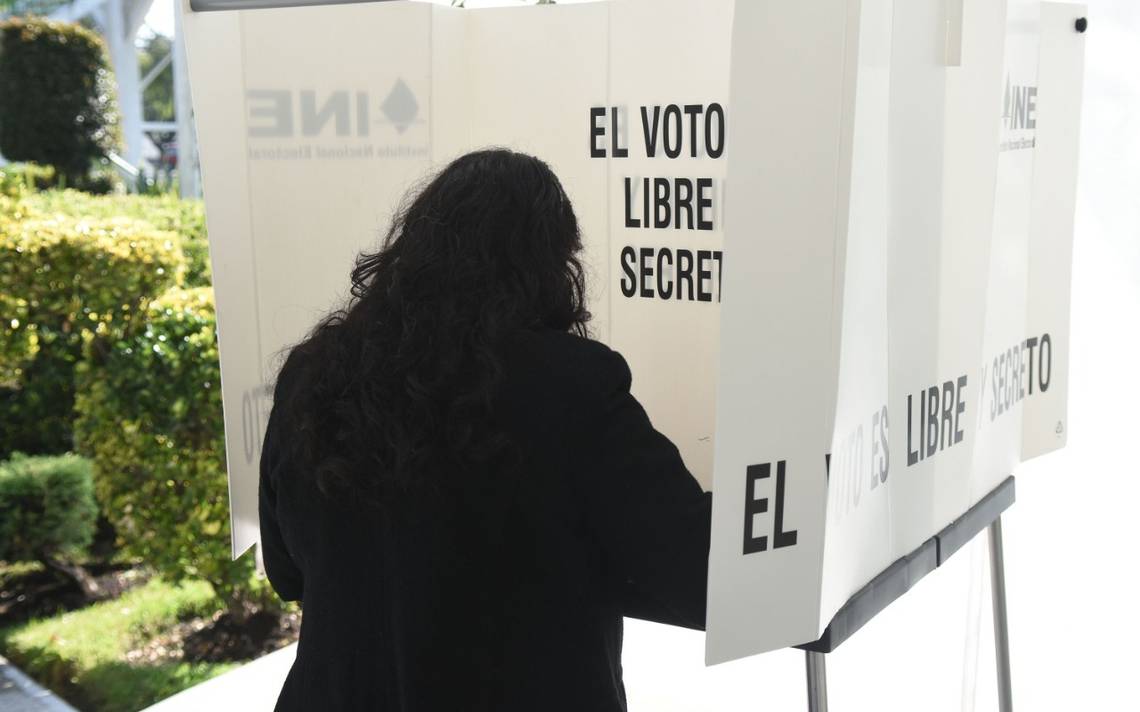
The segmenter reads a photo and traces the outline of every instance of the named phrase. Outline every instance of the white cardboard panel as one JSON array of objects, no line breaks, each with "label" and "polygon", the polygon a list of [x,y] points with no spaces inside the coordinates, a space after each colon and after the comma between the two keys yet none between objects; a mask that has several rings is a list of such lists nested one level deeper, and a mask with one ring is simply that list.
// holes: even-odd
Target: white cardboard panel
[{"label": "white cardboard panel", "polygon": [[240,553],[257,541],[257,469],[270,397],[265,385],[274,375],[284,348],[294,343],[346,294],[350,261],[358,250],[375,246],[403,192],[431,166],[432,7],[418,4],[385,3],[214,13],[186,13],[185,19],[217,299],[234,551]]},{"label": "white cardboard panel", "polygon": [[[223,363],[221,373],[231,516],[231,543],[235,555],[245,551],[258,540],[256,468],[263,431],[260,421],[265,398],[260,353],[256,285],[251,234],[248,168],[245,161],[246,136],[232,128],[245,125],[245,94],[242,74],[233,68],[241,66],[242,41],[238,14],[189,14],[187,5],[183,26],[188,38],[187,49],[203,183],[211,193],[207,221],[215,299],[223,307],[218,309],[219,350]],[[196,36],[210,36],[212,46],[206,47],[192,40]]]},{"label": "white cardboard panel", "polygon": [[1007,4],[1006,35],[997,173],[984,322],[980,408],[975,411],[976,424],[974,458],[970,474],[973,497],[978,499],[1008,476],[1021,458],[1022,420],[1023,413],[1021,344],[1025,338],[1027,307],[1030,199],[1035,151],[1032,101],[1036,90],[1040,4],[1034,0],[1010,0]]},{"label": "white cardboard panel", "polygon": [[863,0],[860,18],[855,102],[845,268],[835,424],[829,446],[827,512],[819,627],[864,583],[868,569],[880,570],[894,560],[889,490],[891,466],[889,440],[891,420],[887,411],[889,378],[887,276],[888,236],[890,232],[889,133],[893,14],[890,0]]},{"label": "white cardboard panel", "polygon": [[806,3],[751,1],[737,4],[733,33],[729,180],[735,199],[728,203],[722,319],[706,659],[711,664],[812,639],[819,629],[819,603],[827,474],[824,457],[831,440],[834,415],[840,316],[836,304],[847,200],[846,152],[854,102],[848,69],[856,63],[858,19],[847,0]]},{"label": "white cardboard panel", "polygon": [[[1031,363],[1035,376],[1026,375],[1027,388],[1034,391],[1025,404],[1022,459],[1028,459],[1065,446],[1068,433],[1067,407],[1070,340],[1069,312],[1072,259],[1085,35],[1074,31],[1075,19],[1086,15],[1085,5],[1047,2],[1042,4],[1040,52],[1038,79],[1036,143],[1030,221],[1028,308],[1026,339],[1036,338],[1039,342]],[[1049,334],[1048,352],[1042,343]]]}]

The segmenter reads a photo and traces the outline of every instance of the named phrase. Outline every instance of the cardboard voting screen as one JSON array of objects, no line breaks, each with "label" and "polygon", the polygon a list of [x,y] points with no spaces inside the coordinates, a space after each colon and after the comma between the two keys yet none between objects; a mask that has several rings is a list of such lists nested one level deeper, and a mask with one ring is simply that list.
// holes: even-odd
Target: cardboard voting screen
[{"label": "cardboard voting screen", "polygon": [[[567,187],[583,226],[595,336],[615,346],[636,366],[635,392],[653,414],[655,424],[676,441],[693,472],[710,487],[722,237],[725,116],[732,1],[695,3],[632,1],[574,6],[467,11],[416,3],[361,4],[188,14],[185,18],[209,223],[212,229],[236,552],[256,541],[255,473],[275,358],[345,296],[350,259],[358,250],[373,246],[402,195],[433,169],[469,149],[500,144],[539,155],[550,163]],[[665,31],[644,33],[663,19]]]},{"label": "cardboard voting screen", "polygon": [[707,657],[716,662],[814,639],[850,594],[980,499],[1022,458],[1063,444],[1051,423],[1064,421],[1069,259],[1080,43],[1061,30],[1072,9],[1042,11],[1036,1],[963,0],[963,13],[948,19],[942,0],[779,2],[772,0],[614,0],[588,4],[471,11],[410,2],[359,3],[184,13],[217,301],[235,555],[257,542],[257,467],[270,394],[266,388],[285,350],[346,296],[352,256],[376,245],[401,197],[434,169],[470,149],[497,144],[532,153],[551,163],[573,201],[584,235],[594,335],[625,354],[634,374],[634,393],[714,498]]},{"label": "cardboard voting screen", "polygon": [[[915,551],[1000,484],[1021,460],[1063,445],[1065,385],[1059,353],[1068,339],[1068,292],[1082,40],[1073,27],[1081,7],[1030,2],[840,1],[787,6],[738,2],[734,24],[727,181],[734,197],[747,193],[753,201],[728,204],[715,458],[713,540],[710,562],[707,660],[717,662],[815,639],[846,600],[892,563]],[[775,25],[785,29],[778,42],[753,41]]]}]

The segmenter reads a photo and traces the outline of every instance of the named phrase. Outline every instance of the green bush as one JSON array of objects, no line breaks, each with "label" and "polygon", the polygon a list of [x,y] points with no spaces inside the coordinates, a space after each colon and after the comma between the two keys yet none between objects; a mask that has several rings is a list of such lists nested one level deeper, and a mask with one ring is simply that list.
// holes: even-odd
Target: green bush
[{"label": "green bush", "polygon": [[0,457],[16,450],[41,454],[58,453],[73,449],[72,428],[76,368],[88,352],[99,358],[100,346],[129,332],[147,303],[175,283],[184,265],[176,234],[156,230],[148,224],[123,219],[82,220],[60,217],[34,218],[0,220],[0,294],[13,315],[0,322],[0,373],[6,381],[0,385]]},{"label": "green bush", "polygon": [[11,562],[24,561],[38,561],[75,582],[87,597],[93,597],[98,591],[94,582],[77,560],[84,555],[95,533],[97,509],[94,497],[91,462],[74,455],[31,457],[16,455],[9,461],[0,465],[0,560]]},{"label": "green bush", "polygon": [[0,22],[0,134],[0,152],[10,160],[35,162],[53,166],[71,187],[85,188],[93,164],[120,147],[120,131],[114,82],[103,41],[96,33],[78,24],[57,22],[39,18],[13,18]]},{"label": "green bush", "polygon": [[10,198],[20,198],[33,191],[50,189],[55,183],[55,170],[50,166],[42,166],[32,163],[20,163],[0,166],[0,194]]},{"label": "green bush", "polygon": [[5,463],[0,463],[0,560],[11,562],[22,561],[41,561],[45,558],[67,557],[74,558],[81,556],[93,538],[97,511],[94,498],[91,462],[75,455],[29,457],[18,455]]},{"label": "green bush", "polygon": [[0,325],[0,332],[4,333],[0,341],[0,393],[4,389],[13,390],[20,387],[24,366],[33,360],[38,352],[38,338],[35,330],[23,328],[28,320],[28,301],[24,299],[0,293],[0,313],[6,321]]},{"label": "green bush", "polygon": [[22,201],[24,210],[46,216],[55,215],[92,218],[109,218],[119,216],[147,222],[159,229],[178,233],[182,250],[186,258],[185,287],[210,286],[210,266],[204,207],[201,201],[182,199],[174,195],[118,195],[96,196],[73,190],[52,190],[28,195]]},{"label": "green bush", "polygon": [[15,182],[7,182],[0,190],[0,227],[4,223],[24,219],[29,216],[30,210],[22,198],[27,189]]},{"label": "green bush", "polygon": [[173,289],[152,303],[146,314],[146,327],[117,342],[100,367],[85,374],[77,402],[76,432],[80,450],[95,460],[97,497],[118,531],[124,552],[142,559],[171,581],[202,577],[212,584],[231,612],[239,616],[271,602],[266,586],[254,584],[252,557],[230,561],[229,517],[219,370],[212,291],[206,287],[187,290]]}]

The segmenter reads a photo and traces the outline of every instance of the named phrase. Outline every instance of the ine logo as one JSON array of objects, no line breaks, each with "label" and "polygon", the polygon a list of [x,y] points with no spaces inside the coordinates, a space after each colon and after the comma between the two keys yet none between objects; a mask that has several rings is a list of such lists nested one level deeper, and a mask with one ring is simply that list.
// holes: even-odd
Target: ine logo
[{"label": "ine logo", "polygon": [[402,79],[397,79],[396,83],[382,102],[380,108],[382,112],[395,126],[398,132],[403,133],[411,123],[415,121],[419,111],[419,106],[414,95],[411,90]]},{"label": "ine logo", "polygon": [[1001,152],[1035,148],[1035,133],[1037,117],[1037,86],[1013,84],[1007,75],[1003,95],[1003,107],[1001,116],[1003,132],[999,148]]},{"label": "ine logo", "polygon": [[329,92],[255,89],[246,91],[248,136],[258,138],[285,138],[326,136],[366,138],[370,136],[375,124],[391,124],[401,135],[413,124],[423,122],[419,117],[420,106],[410,87],[401,79],[397,79],[388,92],[377,100],[369,91],[334,90]]},{"label": "ine logo", "polygon": [[1004,127],[1008,130],[1034,130],[1036,126],[1036,110],[1037,86],[1017,85],[1012,84],[1007,76],[1004,90],[1002,119]]}]

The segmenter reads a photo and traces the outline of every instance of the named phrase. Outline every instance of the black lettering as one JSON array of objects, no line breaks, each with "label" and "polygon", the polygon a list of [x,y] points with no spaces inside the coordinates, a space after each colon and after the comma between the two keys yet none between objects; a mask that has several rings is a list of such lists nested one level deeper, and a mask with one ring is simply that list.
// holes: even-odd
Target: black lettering
[{"label": "black lettering", "polygon": [[677,178],[675,188],[675,219],[674,226],[677,230],[681,228],[681,212],[685,212],[687,224],[687,229],[693,229],[693,207],[692,203],[693,191],[693,185],[691,180],[684,178]]},{"label": "black lettering", "polygon": [[890,456],[890,452],[888,444],[888,410],[885,404],[881,409],[881,415],[880,419],[881,427],[879,432],[880,436],[880,444],[883,455],[882,458],[882,465],[879,471],[879,477],[880,481],[885,483],[889,474]]},{"label": "black lettering", "polygon": [[711,192],[712,186],[712,178],[697,178],[697,229],[709,231],[714,230],[712,217],[706,220],[704,216],[706,208],[711,212],[712,204],[712,198],[706,193],[706,189]]},{"label": "black lettering", "polygon": [[671,159],[677,158],[680,154],[682,146],[683,125],[680,110],[678,106],[671,104],[665,107],[663,126],[663,143],[666,156]]},{"label": "black lettering", "polygon": [[686,115],[690,117],[690,129],[689,133],[691,148],[691,157],[698,157],[697,147],[698,143],[697,138],[698,132],[697,128],[698,118],[701,114],[703,110],[702,105],[690,105],[684,105],[684,111]]},{"label": "black lettering", "polygon": [[672,296],[673,284],[672,279],[666,279],[665,263],[667,259],[670,272],[673,265],[672,253],[668,248],[663,248],[658,251],[657,268],[657,286],[658,296],[662,299],[668,299]]},{"label": "black lettering", "polygon": [[777,466],[776,501],[775,510],[774,549],[782,548],[795,545],[797,541],[797,530],[784,531],[785,469],[785,460],[779,460]]},{"label": "black lettering", "polygon": [[880,479],[881,467],[876,467],[880,462],[880,457],[879,442],[880,412],[876,411],[872,416],[871,458],[872,464],[872,475],[870,479],[870,489],[873,490],[878,486]]},{"label": "black lettering", "polygon": [[640,258],[639,263],[640,280],[641,280],[640,296],[644,298],[654,298],[653,292],[649,285],[653,274],[652,258],[653,256],[653,248],[643,247],[639,251]]},{"label": "black lettering", "polygon": [[[706,151],[711,158],[719,158],[723,154],[725,133],[725,118],[723,109],[719,103],[711,103],[706,111],[705,130],[705,139]],[[716,126],[716,140],[714,144],[712,128]]]},{"label": "black lettering", "polygon": [[706,285],[706,280],[710,280],[712,275],[711,270],[707,268],[707,264],[711,257],[711,252],[707,250],[699,250],[697,253],[697,297],[698,301],[708,302],[712,300],[712,292],[705,289]]},{"label": "black lettering", "polygon": [[610,126],[612,141],[612,155],[617,158],[624,158],[628,157],[628,148],[619,145],[621,136],[619,117],[619,107],[612,107],[611,112],[611,128]]},{"label": "black lettering", "polygon": [[606,154],[604,147],[599,147],[598,142],[598,138],[604,136],[604,128],[599,125],[598,120],[605,116],[605,107],[590,107],[590,154],[592,158],[604,158]]},{"label": "black lettering", "polygon": [[1015,378],[1016,374],[1015,369],[1015,348],[1009,348],[1006,353],[1006,393],[1005,406],[1007,410],[1011,410],[1016,403],[1015,395],[1016,387]]},{"label": "black lettering", "polygon": [[625,188],[625,228],[637,228],[641,227],[641,223],[637,219],[632,216],[633,189],[632,178],[628,177],[624,178]]},{"label": "black lettering", "polygon": [[744,521],[743,554],[748,554],[767,551],[767,536],[754,536],[754,515],[768,512],[768,498],[757,498],[755,494],[755,484],[758,480],[770,477],[770,462],[757,465],[749,465],[746,469],[746,483]]},{"label": "black lettering", "polygon": [[960,443],[963,437],[963,432],[960,427],[959,419],[965,408],[965,402],[963,394],[965,388],[967,384],[967,375],[964,374],[957,379],[957,401],[955,409],[954,426],[954,444]]},{"label": "black lettering", "polygon": [[[677,263],[677,274],[676,278],[677,288],[677,298],[692,300],[694,295],[692,270],[693,266],[693,257],[692,252],[686,249],[679,249],[676,251]],[[683,284],[688,286],[688,297],[683,296],[681,286]]]},{"label": "black lettering", "polygon": [[991,422],[995,419],[997,414],[998,398],[998,377],[999,359],[994,357],[991,379],[991,385],[992,397],[990,410]]},{"label": "black lettering", "polygon": [[931,386],[927,391],[927,398],[928,406],[927,410],[926,443],[926,457],[933,455],[937,450],[938,442],[938,430],[939,390],[937,386]]},{"label": "black lettering", "polygon": [[939,437],[939,449],[942,449],[952,444],[953,428],[953,410],[955,398],[955,390],[953,381],[945,381],[942,386],[941,423]]},{"label": "black lettering", "polygon": [[1038,343],[1037,337],[1030,337],[1025,342],[1028,349],[1028,391],[1029,395],[1033,395],[1034,381],[1034,356],[1033,352]]},{"label": "black lettering", "polygon": [[626,298],[633,297],[636,291],[636,275],[634,269],[634,264],[636,260],[636,254],[634,248],[630,246],[626,246],[622,248],[620,259],[623,275],[621,281],[621,291]]},{"label": "black lettering", "polygon": [[671,214],[669,198],[670,196],[670,184],[668,179],[664,178],[654,178],[654,228],[663,228],[668,227],[671,221]]},{"label": "black lettering", "polygon": [[660,106],[654,106],[653,111],[652,128],[651,128],[647,107],[642,106],[640,110],[643,127],[643,135],[645,143],[646,156],[650,158],[654,158],[656,154],[658,135],[658,131],[660,110]]},{"label": "black lettering", "polygon": [[1017,351],[1017,400],[1025,399],[1025,351],[1022,343],[1014,347]]},{"label": "black lettering", "polygon": [[926,455],[925,437],[926,419],[926,409],[927,401],[926,392],[922,391],[919,396],[920,406],[920,417],[918,423],[918,452],[920,461],[924,459]]},{"label": "black lettering", "polygon": [[913,414],[913,396],[908,393],[907,400],[907,449],[908,453],[907,458],[907,465],[912,466],[919,461],[919,453],[912,446]]},{"label": "black lettering", "polygon": [[1048,390],[1051,379],[1051,338],[1049,334],[1045,332],[1040,339],[1039,362],[1038,366],[1039,388],[1042,393]]},{"label": "black lettering", "polygon": [[651,200],[650,181],[648,177],[644,178],[642,183],[643,195],[643,216],[642,221],[644,226],[648,227],[650,222],[650,208]]},{"label": "black lettering", "polygon": [[998,362],[998,370],[995,371],[995,376],[997,379],[997,386],[996,391],[998,399],[997,406],[997,412],[1000,416],[1004,411],[1005,383],[1006,357],[1004,353],[999,355]]}]

